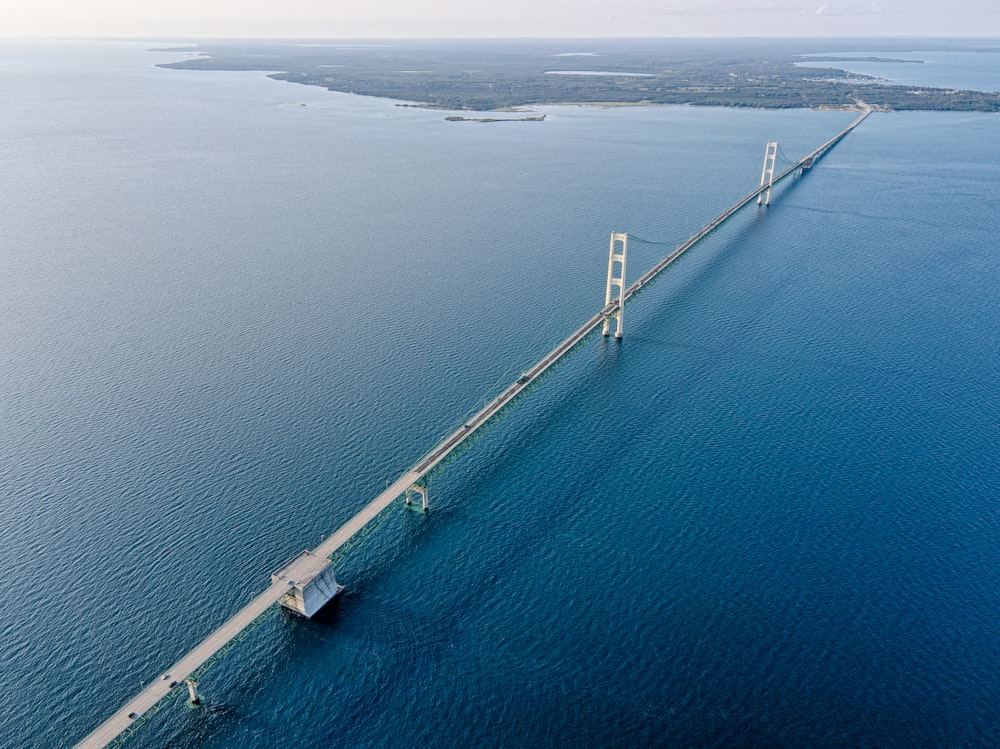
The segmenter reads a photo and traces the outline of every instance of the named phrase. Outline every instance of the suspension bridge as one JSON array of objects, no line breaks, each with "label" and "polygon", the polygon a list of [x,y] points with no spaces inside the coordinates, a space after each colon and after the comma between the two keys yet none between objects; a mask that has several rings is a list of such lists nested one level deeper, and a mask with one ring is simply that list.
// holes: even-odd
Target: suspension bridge
[{"label": "suspension bridge", "polygon": [[604,336],[610,336],[613,323],[615,338],[622,337],[624,304],[635,294],[658,277],[668,266],[753,201],[769,205],[772,187],[791,175],[809,168],[871,114],[866,107],[854,121],[826,142],[775,174],[779,151],[777,142],[767,143],[760,185],[712,220],[628,287],[625,278],[629,234],[616,232],[611,235],[605,301],[603,307],[449,436],[440,442],[320,545],[291,558],[271,575],[271,584],[264,590],[76,745],[77,749],[98,749],[111,745],[120,746],[169,700],[186,690],[193,705],[199,702],[196,679],[218,656],[246,635],[261,618],[278,604],[309,618],[343,589],[336,581],[332,556],[343,552],[366,531],[401,496],[405,504],[425,512],[428,506],[425,477],[507,407],[600,327]]}]

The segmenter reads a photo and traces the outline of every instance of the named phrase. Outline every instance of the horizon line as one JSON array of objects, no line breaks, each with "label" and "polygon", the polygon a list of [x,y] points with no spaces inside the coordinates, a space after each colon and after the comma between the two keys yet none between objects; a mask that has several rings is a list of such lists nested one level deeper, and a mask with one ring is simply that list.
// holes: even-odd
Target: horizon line
[{"label": "horizon line", "polygon": [[210,41],[336,41],[525,41],[627,41],[644,40],[649,41],[712,40],[797,41],[857,39],[862,40],[922,40],[935,41],[943,40],[994,41],[1000,44],[1000,36],[984,36],[960,34],[839,34],[817,35],[698,35],[676,36],[646,35],[584,36],[358,36],[296,36],[244,35],[160,34],[109,35],[102,34],[61,35],[56,34],[0,34],[0,40],[100,41],[165,41],[183,39]]}]

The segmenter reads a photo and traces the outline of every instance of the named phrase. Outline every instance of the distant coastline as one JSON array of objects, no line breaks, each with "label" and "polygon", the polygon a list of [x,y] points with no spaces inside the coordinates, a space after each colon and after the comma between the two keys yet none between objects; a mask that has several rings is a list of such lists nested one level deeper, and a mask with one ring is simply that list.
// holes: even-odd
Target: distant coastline
[{"label": "distant coastline", "polygon": [[914,59],[892,58],[873,56],[828,55],[809,55],[799,61],[803,63],[810,62],[853,62],[876,63],[893,63],[916,64],[924,64],[923,60]]},{"label": "distant coastline", "polygon": [[[999,93],[892,84],[876,77],[814,63],[886,62],[916,64],[919,59],[826,53],[813,43],[775,40],[524,40],[395,42],[376,48],[354,44],[307,46],[269,42],[210,42],[177,50],[198,56],[159,67],[189,70],[260,70],[273,79],[323,87],[332,91],[392,99],[425,108],[477,112],[510,111],[539,105],[570,104],[609,106],[648,105],[684,105],[753,108],[857,108],[863,104],[877,110],[969,111],[1000,112]],[[566,47],[587,48],[587,70],[573,63],[584,52],[566,53]]]}]

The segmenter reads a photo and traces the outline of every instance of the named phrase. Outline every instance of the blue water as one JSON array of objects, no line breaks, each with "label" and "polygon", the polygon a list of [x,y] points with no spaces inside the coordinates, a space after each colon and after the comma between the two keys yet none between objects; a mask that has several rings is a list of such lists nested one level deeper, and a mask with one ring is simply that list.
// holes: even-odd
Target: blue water
[{"label": "blue water", "polygon": [[[953,42],[955,49],[930,49],[918,42],[909,44],[898,40],[884,46],[876,46],[868,51],[843,53],[843,61],[810,62],[805,59],[800,65],[825,68],[834,67],[878,77],[894,84],[928,86],[948,89],[954,88],[993,92],[1000,91],[1000,47],[987,40],[960,42]],[[858,60],[859,57],[874,57],[889,61],[875,62]],[[822,57],[839,56],[840,52],[822,52]],[[937,41],[932,46],[939,46],[943,42]]]},{"label": "blue water", "polygon": [[[432,514],[397,513],[339,569],[349,592],[314,622],[276,613],[204,676],[205,709],[168,705],[129,747],[666,746],[994,746],[1000,738],[1000,565],[998,203],[995,115],[910,113],[874,116],[765,209],[745,211],[628,307],[622,343],[594,339],[431,484]],[[272,567],[333,531],[474,408],[590,315],[602,303],[608,233],[625,230],[649,239],[681,241],[755,184],[767,139],[797,157],[852,119],[844,112],[547,107],[545,123],[445,123],[443,114],[268,80],[257,74],[164,71],[151,65],[178,57],[140,44],[4,42],[0,47],[0,477],[2,605],[0,743],[13,747],[71,746],[265,585]],[[665,251],[636,241],[629,250],[633,278]]]}]

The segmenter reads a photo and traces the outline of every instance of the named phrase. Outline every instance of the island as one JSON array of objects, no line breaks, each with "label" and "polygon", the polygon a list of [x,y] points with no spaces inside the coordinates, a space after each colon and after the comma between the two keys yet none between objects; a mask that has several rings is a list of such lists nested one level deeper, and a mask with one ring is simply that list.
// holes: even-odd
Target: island
[{"label": "island", "polygon": [[[272,78],[346,93],[394,99],[424,107],[453,111],[510,111],[543,104],[640,105],[662,104],[766,108],[856,108],[862,105],[880,111],[909,110],[1000,111],[1000,93],[899,85],[878,78],[837,68],[816,66],[846,59],[830,57],[831,42],[776,40],[437,40],[356,42],[209,41],[185,50],[193,56],[160,67],[190,70],[260,70]],[[879,49],[895,43],[906,53],[906,42],[879,40]],[[850,53],[848,42],[836,40],[837,53]],[[858,40],[858,49],[872,49],[873,40]]]},{"label": "island", "polygon": [[445,117],[444,120],[452,122],[474,122],[485,123],[508,122],[537,122],[544,121],[546,114],[535,116],[511,117],[496,118],[498,117],[474,117],[458,116],[454,115]]}]

